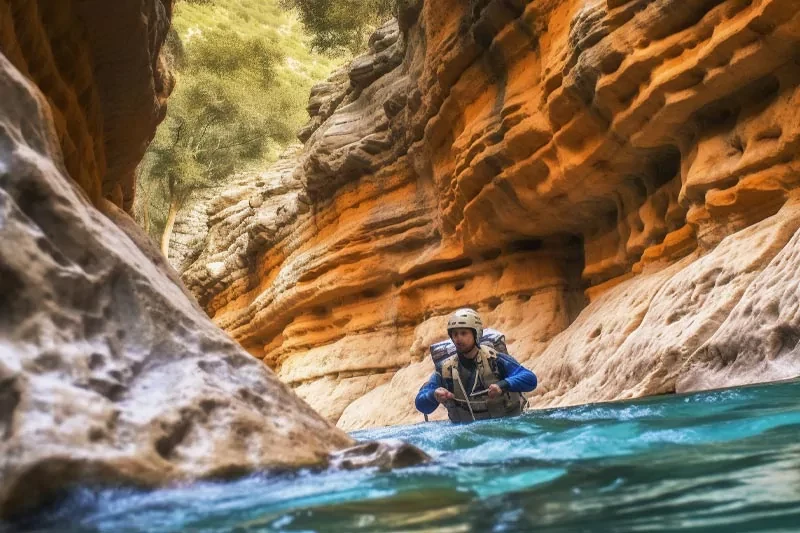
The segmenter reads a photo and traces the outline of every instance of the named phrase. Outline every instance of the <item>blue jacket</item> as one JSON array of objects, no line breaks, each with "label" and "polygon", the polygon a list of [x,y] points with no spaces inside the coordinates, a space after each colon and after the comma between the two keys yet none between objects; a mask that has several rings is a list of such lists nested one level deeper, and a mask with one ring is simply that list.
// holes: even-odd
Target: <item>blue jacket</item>
[{"label": "blue jacket", "polygon": [[[537,385],[537,378],[534,373],[522,366],[511,355],[498,353],[496,361],[498,374],[501,379],[498,384],[504,391],[519,392],[529,392],[535,389]],[[429,381],[422,386],[416,398],[415,403],[417,410],[425,414],[431,414],[439,405],[434,396],[434,391],[440,387],[446,388],[452,392],[453,388],[452,380],[443,378],[438,370],[433,373]],[[467,383],[473,380],[468,378]]]}]

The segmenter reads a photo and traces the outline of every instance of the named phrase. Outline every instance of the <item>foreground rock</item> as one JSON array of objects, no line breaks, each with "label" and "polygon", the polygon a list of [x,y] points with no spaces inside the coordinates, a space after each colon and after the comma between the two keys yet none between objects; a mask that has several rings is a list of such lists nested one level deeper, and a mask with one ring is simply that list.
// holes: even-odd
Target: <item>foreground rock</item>
[{"label": "foreground rock", "polygon": [[[800,180],[800,11],[795,0],[662,0],[486,1],[429,0],[402,2],[401,24],[387,24],[371,39],[369,52],[314,91],[309,107],[313,119],[301,135],[306,142],[294,173],[295,187],[282,205],[280,193],[262,208],[239,204],[211,210],[209,235],[194,263],[182,271],[187,285],[214,319],[330,420],[345,428],[421,421],[412,398],[433,367],[427,360],[427,346],[443,338],[444,315],[463,305],[477,307],[489,324],[507,334],[509,350],[539,373],[541,385],[532,399],[537,406],[560,405],[793,377],[800,374],[800,353],[795,268],[798,214],[794,201]],[[309,199],[299,210],[291,198]]]},{"label": "foreground rock", "polygon": [[[56,125],[62,119],[39,90],[0,53],[0,516],[22,513],[44,501],[55,492],[76,483],[131,483],[148,487],[174,481],[236,474],[251,470],[327,464],[329,452],[351,445],[353,440],[319,416],[259,361],[252,358],[211,322],[168,273],[169,268],[153,261],[158,256],[122,211],[98,198],[108,215],[101,214],[89,201],[90,195],[69,173],[62,158],[63,140]],[[72,132],[81,132],[80,114],[67,124]]]}]

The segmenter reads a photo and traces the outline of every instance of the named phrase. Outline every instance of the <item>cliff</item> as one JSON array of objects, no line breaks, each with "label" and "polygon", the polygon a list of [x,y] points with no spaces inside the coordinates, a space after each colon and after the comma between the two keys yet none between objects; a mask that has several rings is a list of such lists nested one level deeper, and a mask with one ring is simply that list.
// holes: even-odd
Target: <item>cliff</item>
[{"label": "cliff", "polygon": [[303,152],[298,155],[290,186],[262,186],[252,180],[229,201],[209,204],[207,236],[195,261],[183,269],[182,278],[212,318],[319,411],[344,429],[419,421],[412,398],[432,370],[426,347],[444,336],[445,316],[456,307],[475,306],[489,325],[506,333],[510,352],[539,374],[540,386],[530,399],[537,408],[790,378],[800,374],[800,320],[796,273],[800,249],[798,202],[800,123],[800,11],[796,0],[713,0],[471,1],[403,2],[399,20],[376,31],[368,52],[312,91]]},{"label": "cliff", "polygon": [[0,0],[0,517],[21,514],[76,484],[131,484],[147,486],[206,477],[228,476],[253,470],[327,464],[330,452],[351,444],[352,440],[316,414],[263,364],[252,358],[208,319],[161,256],[120,207],[129,207],[133,188],[133,171],[163,114],[172,81],[159,54],[168,27],[172,0],[66,1]]},{"label": "cliff", "polygon": [[96,205],[103,197],[128,210],[132,204],[134,187],[134,171],[166,110],[166,100],[173,87],[173,79],[159,52],[171,22],[172,0],[128,0],[110,5],[99,0],[82,1],[66,0],[56,8],[46,2],[6,0],[0,3],[0,48],[14,67],[35,83],[49,105],[66,170]]}]

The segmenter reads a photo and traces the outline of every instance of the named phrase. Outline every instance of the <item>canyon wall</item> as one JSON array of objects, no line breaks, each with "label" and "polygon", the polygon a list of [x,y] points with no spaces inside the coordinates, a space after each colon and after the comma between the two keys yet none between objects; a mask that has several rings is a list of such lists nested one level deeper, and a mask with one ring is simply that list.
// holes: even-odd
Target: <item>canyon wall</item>
[{"label": "canyon wall", "polygon": [[73,1],[0,0],[0,518],[22,514],[77,483],[150,486],[199,478],[236,475],[256,469],[325,465],[331,452],[353,443],[349,437],[327,422],[207,318],[164,259],[123,210],[132,201],[133,171],[163,114],[171,81],[158,54],[170,22],[171,0]]},{"label": "canyon wall", "polygon": [[537,408],[796,377],[800,372],[800,317],[796,273],[800,256],[798,185],[800,181],[800,3],[796,0],[474,0],[403,1],[398,20],[377,30],[369,51],[313,90],[308,108],[313,119],[300,135],[305,144],[290,175],[285,161],[275,186],[245,179],[234,196],[204,204],[206,225],[194,229],[207,237],[182,270],[183,279],[212,318],[320,412],[344,429],[420,421],[412,397],[434,369],[426,354],[430,343],[443,339],[446,316],[457,307],[472,306],[482,313],[485,323],[507,334],[509,351],[538,374],[540,386],[529,398]]},{"label": "canyon wall", "polygon": [[166,101],[175,83],[161,55],[161,46],[169,29],[173,0],[125,0],[111,4],[100,0],[66,0],[55,6],[46,1],[3,0],[0,4],[0,48],[11,64],[37,86],[49,104],[66,170],[97,206],[102,197],[127,210],[132,206],[135,170],[166,111]]}]

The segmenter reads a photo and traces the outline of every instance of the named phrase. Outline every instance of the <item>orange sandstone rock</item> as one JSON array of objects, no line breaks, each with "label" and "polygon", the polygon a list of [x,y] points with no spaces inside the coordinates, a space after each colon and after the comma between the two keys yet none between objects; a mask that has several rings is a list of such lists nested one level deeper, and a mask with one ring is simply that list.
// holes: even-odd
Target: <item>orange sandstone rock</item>
[{"label": "orange sandstone rock", "polygon": [[[492,326],[508,334],[510,351],[540,374],[541,386],[531,399],[536,406],[572,404],[760,380],[757,367],[770,379],[800,375],[797,347],[790,347],[798,326],[790,312],[761,312],[780,335],[759,329],[735,334],[742,299],[753,297],[753,309],[790,306],[788,268],[771,268],[769,262],[790,254],[798,215],[791,199],[799,181],[800,13],[796,0],[703,0],[479,1],[439,0],[407,3],[401,25],[380,28],[368,53],[314,92],[292,187],[272,194],[266,206],[212,208],[211,228],[195,262],[182,270],[185,281],[214,320],[343,428],[416,421],[412,397],[432,366],[426,359],[427,344],[444,338],[443,317],[455,307],[475,306]],[[772,274],[782,285],[756,296],[748,287]],[[754,349],[764,335],[783,339],[775,350]],[[719,365],[718,354],[742,373],[735,379]],[[754,348],[737,357],[737,341]]]},{"label": "orange sandstone rock", "polygon": [[173,0],[126,0],[117,2],[65,0],[55,4],[39,0],[0,0],[0,50],[18,70],[33,82],[44,95],[50,106],[67,173],[86,193],[96,206],[105,197],[127,210],[132,206],[134,191],[134,172],[166,111],[166,101],[175,83],[160,54],[170,23]]}]

